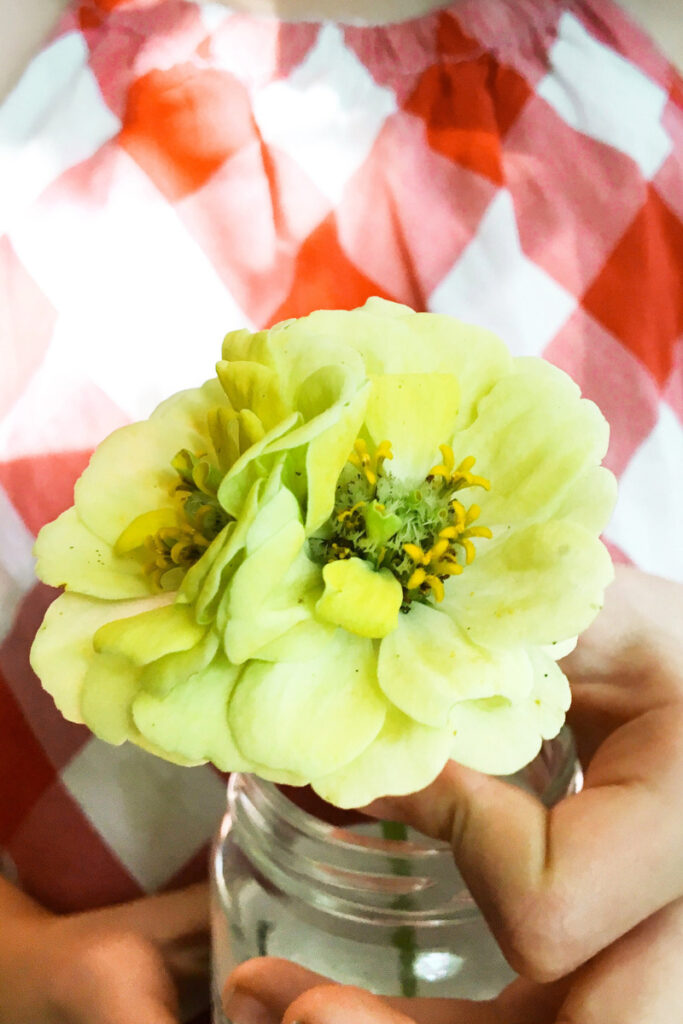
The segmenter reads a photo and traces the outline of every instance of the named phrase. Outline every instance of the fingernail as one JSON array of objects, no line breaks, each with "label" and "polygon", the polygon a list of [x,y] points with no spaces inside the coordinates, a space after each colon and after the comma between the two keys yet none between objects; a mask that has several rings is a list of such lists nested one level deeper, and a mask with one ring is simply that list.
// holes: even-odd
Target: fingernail
[{"label": "fingernail", "polygon": [[264,1004],[251,995],[239,990],[225,993],[224,1002],[224,1012],[231,1024],[280,1024],[280,1018]]}]

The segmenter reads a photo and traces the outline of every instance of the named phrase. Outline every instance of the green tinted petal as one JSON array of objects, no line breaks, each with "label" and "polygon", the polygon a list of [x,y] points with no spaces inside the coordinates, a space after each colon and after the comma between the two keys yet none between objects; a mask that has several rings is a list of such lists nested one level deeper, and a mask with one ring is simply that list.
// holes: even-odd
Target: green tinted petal
[{"label": "green tinted petal", "polygon": [[103,624],[122,616],[130,616],[157,606],[170,599],[165,595],[127,602],[102,601],[77,594],[66,593],[55,600],[48,609],[31,648],[31,664],[46,691],[52,696],[59,711],[70,721],[83,722],[80,700],[83,681],[90,665],[96,656],[93,646],[93,635]]},{"label": "green tinted petal", "polygon": [[509,775],[519,770],[535,758],[540,749],[542,741],[537,722],[536,708],[529,701],[513,704],[504,698],[494,698],[464,702],[454,709],[452,724],[454,734],[449,757],[468,767],[493,775]]},{"label": "green tinted petal", "polygon": [[588,626],[602,606],[604,589],[614,577],[610,554],[597,538],[581,526],[569,521],[551,521],[528,526],[482,550],[464,573],[450,582],[442,608],[476,643],[494,647],[509,647],[521,644],[549,644],[575,636]]},{"label": "green tinted petal", "polygon": [[151,589],[139,563],[134,558],[117,556],[109,543],[96,536],[80,521],[75,508],[71,508],[40,530],[34,550],[37,559],[36,573],[43,582],[55,587],[65,586],[67,590],[79,592],[93,597],[117,600],[149,596]]},{"label": "green tinted petal", "polygon": [[391,572],[383,569],[378,572],[367,562],[357,557],[328,563],[323,569],[324,592],[316,604],[315,611],[318,620],[331,625],[337,625],[358,636],[374,638],[385,637],[396,628],[403,596],[401,584]]},{"label": "green tinted petal", "polygon": [[243,361],[228,362],[222,361],[215,366],[222,386],[235,410],[248,409],[257,416],[265,428],[266,432],[286,418],[293,411],[282,400],[278,378],[273,370],[258,363]]},{"label": "green tinted petal", "polygon": [[433,374],[415,373],[410,375],[385,375],[372,378],[372,393],[365,416],[365,427],[377,447],[384,439],[391,442],[394,456],[391,466],[391,473],[405,480],[422,480],[439,456],[438,444],[446,443],[452,437],[457,419],[459,396],[457,377],[451,374]]},{"label": "green tinted petal", "polygon": [[249,760],[271,768],[293,772],[309,780],[331,772],[356,756],[374,739],[383,724],[386,704],[376,685],[376,660],[372,642],[338,631],[322,657],[302,662],[270,664],[254,661],[247,664],[236,688],[229,709],[229,725],[242,754]]},{"label": "green tinted petal", "polygon": [[141,669],[123,656],[111,654],[97,654],[91,660],[83,682],[81,694],[81,711],[84,723],[100,738],[109,743],[118,745],[132,738],[136,732],[131,715],[131,705],[139,690],[139,680]]},{"label": "green tinted petal", "polygon": [[238,752],[228,724],[228,703],[241,670],[233,667],[220,652],[206,667],[180,681],[162,698],[146,692],[140,693],[135,699],[132,710],[133,718],[142,735],[159,749],[177,753],[191,761],[211,761],[223,771],[251,771],[253,766]]},{"label": "green tinted petal", "polygon": [[188,606],[180,604],[168,604],[131,617],[119,618],[100,627],[93,637],[93,647],[99,653],[121,655],[140,667],[173,652],[184,651],[203,640],[206,629],[197,624]]},{"label": "green tinted petal", "polygon": [[[472,491],[473,498],[481,507],[481,523],[488,526],[516,524],[548,517],[569,491],[576,479],[601,461],[607,449],[609,428],[598,408],[591,402],[579,399],[577,387],[565,374],[541,360],[514,360],[516,371],[499,380],[477,407],[477,417],[471,426],[454,437],[453,444],[456,464],[468,455],[476,457],[476,472],[490,480],[490,492]],[[594,496],[588,491],[576,495],[575,500],[581,504],[591,504]]]},{"label": "green tinted petal", "polygon": [[196,645],[186,650],[167,654],[149,663],[142,668],[139,679],[140,688],[156,698],[163,698],[175,687],[193,675],[204,670],[213,660],[219,645],[218,637],[212,632],[207,632],[203,639]]},{"label": "green tinted petal", "polygon": [[524,700],[513,702],[500,698],[468,702],[458,705],[454,711],[452,724],[455,732],[450,756],[461,763],[478,770],[497,775],[510,775],[524,767],[537,755],[543,739],[550,739],[557,735],[563,725],[571,697],[568,681],[553,659],[538,649],[530,648],[528,653],[534,674],[532,691]]},{"label": "green tinted petal", "polygon": [[603,531],[610,519],[616,503],[617,493],[617,482],[615,476],[603,466],[594,466],[578,477],[553,510],[553,517],[575,522],[591,532],[598,534]]},{"label": "green tinted petal", "polygon": [[113,433],[100,444],[75,487],[75,503],[80,520],[94,533],[113,545],[132,521],[144,513],[166,506],[179,478],[171,466],[171,460],[180,449],[186,448],[194,452],[207,451],[211,445],[206,416],[210,409],[227,401],[218,381],[210,380],[200,388],[177,393],[160,405],[148,420],[123,427]]},{"label": "green tinted petal", "polygon": [[378,663],[378,678],[380,687],[389,700],[406,714],[428,726],[447,727],[454,706],[460,701],[502,695],[518,700],[530,693],[533,679],[532,668],[525,650],[517,648],[497,652],[478,647],[469,642],[447,615],[425,604],[414,603],[407,614],[399,616],[398,628],[381,642]]},{"label": "green tinted petal", "polygon": [[322,798],[342,808],[360,807],[381,796],[408,794],[424,788],[436,777],[448,760],[452,738],[449,730],[433,729],[418,723],[394,708],[389,708],[381,731],[359,756],[336,771],[313,781],[313,788]]},{"label": "green tinted petal", "polygon": [[[288,505],[287,494],[293,506],[290,520],[247,556],[236,572],[230,585],[224,641],[226,653],[233,663],[238,664],[258,655],[260,648],[283,635],[311,615],[305,604],[305,594],[311,580],[317,577],[316,569],[303,554],[299,560],[304,538],[304,530],[298,518],[298,504],[288,491],[282,491],[270,505]],[[291,572],[298,561],[298,571]],[[259,525],[257,516],[254,529]]]},{"label": "green tinted petal", "polygon": [[339,419],[309,443],[306,456],[307,496],[306,519],[306,529],[308,536],[321,526],[332,512],[337,481],[360,430],[370,393],[369,387],[365,387],[345,403],[340,411]]}]

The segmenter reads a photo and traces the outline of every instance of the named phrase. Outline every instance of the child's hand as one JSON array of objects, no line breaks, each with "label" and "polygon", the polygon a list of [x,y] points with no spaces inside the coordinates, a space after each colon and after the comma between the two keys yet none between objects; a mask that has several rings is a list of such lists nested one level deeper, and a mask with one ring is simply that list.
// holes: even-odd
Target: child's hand
[{"label": "child's hand", "polygon": [[178,994],[174,980],[186,984],[199,981],[205,985],[208,960],[208,906],[205,886],[193,886],[187,889],[81,914],[62,917],[39,913],[14,920],[3,914],[2,945],[0,949],[0,1024],[162,1024],[178,1024]]}]

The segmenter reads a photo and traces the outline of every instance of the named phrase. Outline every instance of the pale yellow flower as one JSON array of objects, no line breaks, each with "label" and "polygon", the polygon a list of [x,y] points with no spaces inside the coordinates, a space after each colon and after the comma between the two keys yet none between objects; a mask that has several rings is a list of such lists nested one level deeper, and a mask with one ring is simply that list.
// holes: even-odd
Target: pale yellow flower
[{"label": "pale yellow flower", "polygon": [[50,608],[32,649],[32,663],[63,713],[114,744],[129,740],[181,764],[211,760],[222,769],[252,771],[271,780],[312,785],[323,797],[342,806],[360,805],[379,795],[410,792],[429,784],[449,757],[487,772],[506,774],[519,770],[561,727],[569,701],[568,683],[555,661],[595,617],[613,570],[599,536],[614,503],[615,479],[602,465],[609,431],[599,411],[564,373],[539,359],[513,358],[494,335],[448,318],[373,299],[358,311],[322,311],[254,335],[242,330],[227,336],[215,380],[169,399],[145,422],[125,427],[102,443],[76,487],[75,506],[41,532],[36,545],[40,578],[67,591]]}]

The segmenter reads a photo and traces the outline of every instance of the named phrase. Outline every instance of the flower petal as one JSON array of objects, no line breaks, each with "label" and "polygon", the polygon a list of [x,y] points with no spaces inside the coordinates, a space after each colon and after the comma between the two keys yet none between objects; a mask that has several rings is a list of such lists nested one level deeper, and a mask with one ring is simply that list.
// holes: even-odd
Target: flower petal
[{"label": "flower petal", "polygon": [[75,504],[81,521],[95,534],[113,545],[132,521],[144,513],[166,506],[179,478],[169,463],[182,447],[194,451],[207,451],[211,444],[206,417],[209,410],[228,401],[216,379],[207,382],[200,388],[184,391],[174,395],[157,407],[148,420],[128,425],[115,431],[99,445],[75,487]]},{"label": "flower petal", "polygon": [[459,391],[457,377],[448,373],[433,374],[416,373],[377,376],[372,379],[372,392],[365,416],[365,427],[377,447],[384,439],[391,442],[394,455],[391,467],[392,474],[404,480],[417,482],[424,478],[438,456],[438,445],[452,438],[458,414]]},{"label": "flower petal", "polygon": [[479,647],[468,641],[448,616],[426,604],[413,603],[408,613],[400,616],[397,629],[381,642],[378,661],[378,678],[380,687],[389,700],[406,714],[427,726],[447,727],[454,706],[461,701],[501,695],[517,701],[530,693],[533,677],[532,669],[526,652],[520,648],[496,652]]},{"label": "flower petal", "polygon": [[139,690],[140,667],[122,655],[108,654],[95,654],[90,661],[82,686],[80,700],[83,720],[93,733],[106,742],[117,745],[131,739],[137,732],[131,716],[131,705]]},{"label": "flower petal", "polygon": [[158,606],[169,600],[168,595],[160,595],[136,601],[124,602],[103,601],[72,593],[66,593],[56,599],[49,607],[32,645],[30,657],[32,667],[41,680],[44,689],[52,696],[59,711],[70,721],[83,722],[80,703],[82,685],[90,664],[94,657],[93,636],[103,624],[122,616],[132,615]]},{"label": "flower petal", "polygon": [[68,591],[76,591],[94,597],[116,600],[150,596],[151,588],[139,562],[130,557],[116,555],[111,545],[91,532],[79,519],[76,509],[72,507],[41,529],[38,535],[34,550],[37,559],[36,573],[42,581],[54,587],[65,586]]},{"label": "flower petal", "polygon": [[189,760],[197,762],[210,760],[223,771],[251,771],[253,766],[240,753],[235,743],[228,724],[228,704],[241,670],[230,664],[220,651],[209,665],[181,681],[164,696],[155,696],[147,692],[138,693],[132,705],[133,721],[144,737],[158,748],[180,754]]},{"label": "flower petal", "polygon": [[288,769],[309,780],[331,772],[357,755],[374,739],[384,722],[386,703],[376,685],[376,658],[371,641],[337,631],[323,655],[315,660],[270,664],[254,661],[247,664],[236,688],[229,709],[229,725],[241,752],[249,760],[274,769]]},{"label": "flower petal", "polygon": [[577,635],[590,624],[602,606],[604,589],[613,578],[613,568],[608,551],[595,536],[576,523],[563,520],[534,524],[512,533],[479,554],[463,574],[448,583],[442,609],[478,644],[494,647],[510,647],[522,644],[550,644]]},{"label": "flower petal", "polygon": [[454,737],[451,749],[451,757],[469,767],[495,775],[511,775],[529,763],[538,753],[543,739],[553,738],[561,729],[571,697],[568,681],[555,662],[541,651],[530,649],[528,653],[534,669],[534,683],[531,695],[522,701],[513,703],[502,698],[468,702],[458,705],[453,716]]},{"label": "flower petal", "polygon": [[[477,406],[477,417],[470,427],[454,436],[453,447],[456,462],[468,456],[476,457],[476,472],[489,479],[492,488],[487,493],[477,489],[475,500],[481,507],[481,523],[487,526],[516,524],[548,517],[563,499],[577,478],[601,461],[607,449],[609,427],[595,403],[579,398],[578,387],[561,371],[539,359],[515,359],[515,371],[499,380]],[[587,492],[575,496],[580,504],[592,504],[593,494]]]},{"label": "flower petal", "polygon": [[367,562],[356,557],[330,562],[323,568],[324,592],[316,604],[316,617],[323,622],[333,625],[337,625],[358,636],[374,638],[384,637],[396,629],[403,596],[401,584],[389,570],[376,570]]},{"label": "flower petal", "polygon": [[376,737],[360,755],[334,772],[313,781],[313,789],[324,799],[339,807],[346,808],[363,806],[378,797],[411,793],[423,788],[433,781],[449,758],[452,739],[450,730],[429,728],[404,715],[397,708],[389,708],[383,727]]},{"label": "flower petal", "polygon": [[602,466],[593,466],[575,480],[572,486],[564,495],[561,502],[553,511],[553,517],[576,522],[591,532],[599,534],[603,531],[611,517],[617,499],[617,481],[612,472]]},{"label": "flower petal", "polygon": [[160,607],[156,607],[133,616],[117,618],[106,623],[98,629],[93,638],[93,646],[96,652],[123,656],[136,665],[142,666],[170,653],[187,650],[200,642],[205,636],[206,628],[196,623],[189,606],[181,604],[170,604]]}]

